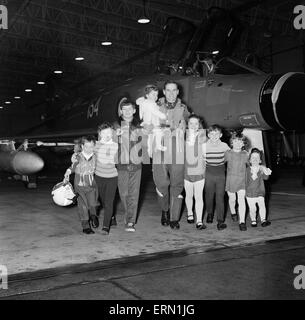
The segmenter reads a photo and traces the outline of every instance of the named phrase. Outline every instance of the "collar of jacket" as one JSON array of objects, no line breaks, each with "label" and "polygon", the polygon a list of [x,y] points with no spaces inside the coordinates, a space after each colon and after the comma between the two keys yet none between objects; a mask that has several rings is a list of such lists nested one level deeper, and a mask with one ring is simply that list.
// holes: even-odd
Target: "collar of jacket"
[{"label": "collar of jacket", "polygon": [[159,106],[163,106],[167,109],[174,109],[177,105],[179,106],[181,105],[181,101],[180,98],[177,98],[175,102],[171,103],[166,100],[165,97],[161,97],[163,98],[160,98],[158,102]]}]

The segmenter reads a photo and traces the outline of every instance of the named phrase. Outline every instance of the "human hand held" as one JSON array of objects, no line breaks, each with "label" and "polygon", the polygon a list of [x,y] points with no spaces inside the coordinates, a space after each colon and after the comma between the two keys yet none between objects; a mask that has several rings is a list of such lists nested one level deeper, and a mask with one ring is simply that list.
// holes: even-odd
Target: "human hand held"
[{"label": "human hand held", "polygon": [[77,153],[73,153],[73,155],[71,157],[71,162],[74,163],[78,161],[77,158]]},{"label": "human hand held", "polygon": [[117,128],[119,129],[116,129],[116,135],[119,136],[123,134],[121,133],[123,133],[121,128]]},{"label": "human hand held", "polygon": [[272,170],[264,166],[261,166],[261,171],[266,175],[271,175],[272,171]]},{"label": "human hand held", "polygon": [[71,170],[67,169],[64,175],[64,180],[62,180],[66,183],[69,182]]}]

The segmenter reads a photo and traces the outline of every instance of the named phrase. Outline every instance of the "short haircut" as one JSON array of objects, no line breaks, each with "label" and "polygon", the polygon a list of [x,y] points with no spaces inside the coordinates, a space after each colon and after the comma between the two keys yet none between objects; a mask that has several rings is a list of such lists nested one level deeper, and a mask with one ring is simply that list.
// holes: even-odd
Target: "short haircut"
[{"label": "short haircut", "polygon": [[147,95],[151,92],[154,91],[158,92],[159,90],[157,86],[153,84],[149,84],[148,86],[147,84],[144,90],[145,95]]},{"label": "short haircut", "polygon": [[233,147],[233,140],[238,139],[238,140],[242,140],[243,144],[244,144],[242,148],[242,150],[247,150],[249,146],[249,139],[245,136],[241,133],[243,132],[238,131],[235,131],[231,132],[230,142],[230,146]]},{"label": "short haircut", "polygon": [[196,114],[193,113],[188,117],[187,122],[188,124],[189,120],[193,118],[198,120],[199,124],[199,128],[203,128],[203,124],[202,124],[203,122],[201,117]]},{"label": "short haircut", "polygon": [[252,154],[256,153],[260,155],[260,160],[262,161],[260,161],[262,164],[263,160],[263,151],[262,151],[257,148],[253,148],[250,153],[249,156],[249,161],[251,158]]},{"label": "short haircut", "polygon": [[132,109],[136,109],[136,107],[134,103],[128,100],[125,101],[120,104],[120,109],[121,111],[123,107],[126,106],[130,106],[130,105],[134,108]]},{"label": "short haircut", "polygon": [[112,124],[108,122],[106,122],[102,123],[102,124],[98,126],[98,132],[99,134],[102,130],[109,129],[113,129],[113,125]]},{"label": "short haircut", "polygon": [[80,145],[84,145],[87,142],[91,143],[89,142],[91,142],[95,144],[96,140],[94,136],[90,135],[86,136],[84,136],[80,138],[79,143]]},{"label": "short haircut", "polygon": [[177,82],[173,80],[166,80],[164,84],[163,89],[165,90],[167,85],[170,84],[175,84],[178,90],[179,88],[179,86]]},{"label": "short haircut", "polygon": [[218,124],[214,124],[210,126],[209,126],[207,130],[208,132],[209,133],[213,131],[220,131],[218,132],[222,133],[222,129]]}]

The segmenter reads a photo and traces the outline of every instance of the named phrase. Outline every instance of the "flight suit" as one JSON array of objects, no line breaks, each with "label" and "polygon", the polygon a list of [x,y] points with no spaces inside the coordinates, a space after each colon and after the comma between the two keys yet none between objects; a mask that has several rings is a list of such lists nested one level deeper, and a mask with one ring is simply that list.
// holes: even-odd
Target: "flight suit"
[{"label": "flight suit", "polygon": [[167,128],[164,129],[164,145],[168,148],[164,152],[153,148],[153,177],[158,197],[158,201],[162,211],[167,212],[169,211],[170,222],[179,222],[180,214],[183,198],[182,193],[184,186],[184,130],[179,128],[179,124],[181,120],[187,120],[189,113],[186,106],[182,103],[180,99],[177,99],[175,103],[169,103],[162,97],[158,102],[161,112],[163,112],[167,115],[167,119],[164,124]]}]

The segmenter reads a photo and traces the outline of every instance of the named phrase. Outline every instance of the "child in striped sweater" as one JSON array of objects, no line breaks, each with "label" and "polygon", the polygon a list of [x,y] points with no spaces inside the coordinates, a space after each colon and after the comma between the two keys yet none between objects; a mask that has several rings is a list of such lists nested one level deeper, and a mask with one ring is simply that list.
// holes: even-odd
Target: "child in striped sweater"
[{"label": "child in striped sweater", "polygon": [[97,158],[95,172],[95,178],[98,188],[99,194],[104,210],[104,215],[102,233],[104,235],[108,235],[110,230],[112,215],[113,217],[113,205],[117,187],[118,183],[118,173],[116,167],[117,160],[118,144],[113,141],[113,126],[109,123],[106,122],[99,126],[98,132],[99,139],[96,144],[95,153]]},{"label": "child in striped sweater", "polygon": [[222,131],[221,127],[216,124],[208,127],[208,140],[206,144],[206,174],[205,191],[207,215],[207,223],[212,223],[213,221],[214,197],[216,201],[215,210],[217,214],[217,229],[222,230],[226,228],[226,224],[224,222],[224,205],[225,183],[225,152],[230,149],[228,145],[220,140],[222,136]]}]

